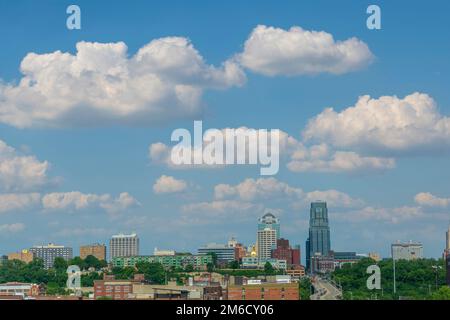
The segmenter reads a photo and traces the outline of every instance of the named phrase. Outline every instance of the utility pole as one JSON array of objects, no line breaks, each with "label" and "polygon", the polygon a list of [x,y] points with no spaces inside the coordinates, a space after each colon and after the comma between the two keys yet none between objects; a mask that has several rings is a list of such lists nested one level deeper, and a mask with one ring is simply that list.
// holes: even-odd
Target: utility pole
[{"label": "utility pole", "polygon": [[391,246],[391,253],[393,261],[393,291],[395,297],[396,291],[396,266],[394,252],[392,244]]}]

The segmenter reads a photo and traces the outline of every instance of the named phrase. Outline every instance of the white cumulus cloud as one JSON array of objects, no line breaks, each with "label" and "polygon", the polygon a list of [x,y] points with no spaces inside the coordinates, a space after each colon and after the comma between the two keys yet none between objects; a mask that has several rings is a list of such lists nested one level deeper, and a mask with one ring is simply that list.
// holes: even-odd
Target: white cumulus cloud
[{"label": "white cumulus cloud", "polygon": [[72,192],[57,192],[44,195],[42,199],[42,205],[44,210],[79,210],[98,207],[103,209],[111,214],[116,214],[128,209],[128,208],[139,205],[139,202],[126,192],[120,194],[118,198],[114,198],[109,194],[104,194],[100,195],[94,194],[85,194],[78,191],[74,191]]},{"label": "white cumulus cloud", "polygon": [[258,202],[275,200],[290,204],[295,208],[308,206],[310,202],[318,200],[326,201],[330,207],[358,207],[364,204],[362,200],[353,198],[347,194],[336,190],[319,190],[306,192],[300,188],[291,186],[284,182],[280,181],[273,177],[269,178],[260,178],[258,179],[248,178],[236,185],[224,184],[219,184],[215,186],[214,193],[215,200],[221,201],[229,199],[250,202]]},{"label": "white cumulus cloud", "polygon": [[34,155],[22,155],[14,148],[7,145],[4,141],[0,140],[0,189],[8,191],[17,191],[34,190],[48,185],[54,182],[47,175],[51,164],[47,161],[39,161]]},{"label": "white cumulus cloud", "polygon": [[429,95],[421,93],[414,93],[403,98],[399,98],[395,96],[383,96],[377,99],[366,96],[360,97],[355,105],[338,112],[331,108],[326,109],[317,116],[310,120],[303,133],[305,140],[323,142],[338,148],[351,148],[355,150],[361,150],[373,154],[382,152],[396,154],[428,150],[441,151],[450,147],[450,118],[440,114],[435,102]]},{"label": "white cumulus cloud", "polygon": [[22,193],[24,194],[16,193],[9,193],[7,194],[0,194],[0,213],[3,213],[13,211],[20,211],[40,206],[41,197],[39,193]]},{"label": "white cumulus cloud", "polygon": [[169,193],[175,193],[180,192],[186,190],[187,187],[187,183],[183,180],[179,180],[171,176],[162,175],[160,178],[159,177],[153,186],[153,188],[154,192],[158,194]]},{"label": "white cumulus cloud", "polygon": [[220,89],[242,85],[246,80],[245,74],[233,59],[225,61],[219,68],[207,64],[188,39],[181,37],[167,37],[154,40],[139,49],[135,55],[129,56],[127,45],[122,42],[108,43],[78,42],[75,54],[60,51],[44,54],[29,53],[23,60],[20,67],[23,76],[17,84],[9,83],[0,85],[0,122],[22,128],[39,126],[52,127],[75,126],[87,126],[107,124],[151,124],[183,117],[192,117],[199,114],[202,108],[201,98],[204,90],[209,88]]},{"label": "white cumulus cloud", "polygon": [[289,30],[262,25],[258,25],[253,31],[245,43],[243,52],[238,55],[238,59],[243,66],[255,72],[270,76],[282,75],[291,76],[322,73],[342,74],[360,69],[371,63],[374,57],[367,45],[357,38],[351,38],[344,41],[336,41],[331,34],[323,31],[309,31],[293,25]]},{"label": "white cumulus cloud", "polygon": [[438,207],[446,207],[450,205],[450,198],[441,198],[434,195],[428,192],[423,192],[417,194],[414,199],[416,203],[423,206]]}]

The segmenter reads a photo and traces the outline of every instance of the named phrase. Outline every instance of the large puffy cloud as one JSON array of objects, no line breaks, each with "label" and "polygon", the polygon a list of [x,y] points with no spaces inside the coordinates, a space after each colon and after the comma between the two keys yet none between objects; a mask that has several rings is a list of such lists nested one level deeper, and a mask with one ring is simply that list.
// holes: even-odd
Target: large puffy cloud
[{"label": "large puffy cloud", "polygon": [[96,125],[108,123],[133,124],[147,124],[182,117],[191,117],[200,113],[202,108],[201,97],[204,89],[211,88],[219,89],[242,85],[245,81],[245,75],[235,61],[227,60],[218,68],[207,64],[188,39],[180,37],[168,37],[154,40],[140,49],[134,56],[128,57],[127,48],[124,42],[112,43],[100,43],[78,42],[76,55],[59,51],[46,54],[29,53],[21,63],[22,78],[18,84],[0,84],[0,121],[18,127],[49,126],[53,127],[83,125]]},{"label": "large puffy cloud", "polygon": [[187,188],[187,184],[184,180],[180,180],[175,178],[171,176],[162,175],[160,178],[159,177],[153,186],[153,188],[154,192],[158,194],[169,193],[175,193],[183,191]]},{"label": "large puffy cloud", "polygon": [[366,44],[354,37],[344,41],[335,41],[332,35],[323,31],[308,31],[296,26],[286,30],[278,28],[259,25],[253,31],[245,43],[244,50],[238,57],[241,64],[252,71],[270,76],[281,75],[293,76],[298,75],[324,73],[340,74],[360,69],[368,65],[373,59],[373,55]]},{"label": "large puffy cloud", "polygon": [[280,181],[275,178],[263,178],[255,179],[249,178],[236,185],[222,184],[216,185],[214,191],[214,196],[217,201],[223,201],[229,199],[248,202],[255,201],[260,201],[276,200],[288,203],[297,208],[308,206],[310,202],[318,200],[326,201],[330,207],[344,207],[346,208],[359,207],[363,204],[362,200],[353,198],[347,194],[336,190],[318,190],[309,192],[305,192],[300,188],[293,187],[284,182]]},{"label": "large puffy cloud", "polygon": [[0,140],[0,189],[8,191],[20,191],[36,189],[40,188],[52,183],[48,176],[50,165],[48,161],[39,161],[35,156],[27,155],[22,155],[12,147],[7,145],[4,141]]},{"label": "large puffy cloud", "polygon": [[304,139],[324,142],[338,148],[351,148],[355,150],[362,150],[368,153],[375,153],[379,152],[396,154],[427,150],[441,151],[450,146],[450,118],[440,114],[435,102],[429,95],[421,93],[414,93],[403,98],[393,96],[385,96],[375,99],[365,96],[360,97],[355,105],[347,108],[340,112],[337,112],[331,108],[325,110],[309,122],[303,133]]},{"label": "large puffy cloud", "polygon": [[444,198],[438,197],[428,192],[424,192],[417,194],[414,199],[416,203],[423,206],[436,207],[446,207],[450,205],[450,198]]},{"label": "large puffy cloud", "polygon": [[85,194],[77,191],[63,193],[59,192],[46,194],[42,198],[42,205],[44,210],[79,210],[98,207],[103,209],[111,214],[116,214],[126,210],[129,208],[140,205],[139,202],[126,192],[120,194],[118,198],[114,198],[109,194],[104,194],[100,195],[94,194]]},{"label": "large puffy cloud", "polygon": [[20,211],[40,206],[41,197],[39,193],[26,193],[22,194],[18,193],[10,193],[8,194],[0,194],[0,213],[8,212],[13,211]]}]

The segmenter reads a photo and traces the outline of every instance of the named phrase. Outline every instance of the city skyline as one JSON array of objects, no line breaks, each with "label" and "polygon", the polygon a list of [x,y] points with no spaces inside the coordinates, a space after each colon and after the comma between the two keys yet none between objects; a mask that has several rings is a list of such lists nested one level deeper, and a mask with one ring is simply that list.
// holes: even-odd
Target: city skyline
[{"label": "city skyline", "polygon": [[[323,199],[328,205],[333,251],[378,252],[386,258],[393,242],[414,240],[423,243],[425,257],[440,257],[445,244],[443,237],[450,219],[450,171],[447,164],[450,151],[450,96],[447,91],[450,78],[450,34],[437,31],[448,29],[446,13],[450,8],[447,2],[427,4],[427,11],[420,2],[397,3],[379,1],[383,19],[382,30],[367,29],[367,4],[354,2],[343,5],[330,1],[268,3],[254,4],[235,1],[209,4],[173,0],[163,4],[140,1],[124,10],[124,2],[78,1],[83,21],[81,30],[68,30],[66,25],[68,1],[22,1],[20,6],[10,2],[0,3],[0,39],[6,44],[0,64],[0,255],[52,242],[75,248],[88,243],[108,243],[111,234],[136,232],[140,237],[141,254],[151,254],[154,247],[192,252],[207,242],[225,243],[232,235],[247,245],[255,242],[255,221],[269,211],[281,220],[281,236],[302,247],[308,235],[310,202]],[[203,129],[280,129],[280,170],[275,176],[260,176],[260,166],[248,165],[176,167],[170,162],[171,134],[182,127],[192,131],[195,120],[203,121]]]},{"label": "city skyline", "polygon": [[[298,262],[311,272],[311,258],[318,254],[326,259],[344,260],[345,261],[356,260],[358,255],[362,257],[374,257],[390,259],[394,256],[394,247],[399,249],[395,256],[402,256],[406,259],[417,259],[428,258],[423,255],[423,246],[420,241],[401,242],[400,240],[390,244],[391,250],[390,255],[380,257],[379,253],[368,250],[364,252],[351,251],[351,247],[346,248],[346,251],[340,252],[333,249],[331,245],[331,235],[329,226],[327,205],[325,201],[318,200],[311,203],[310,214],[310,232],[303,249],[300,244],[292,247],[299,249],[298,254],[302,258]],[[100,260],[112,262],[115,258],[161,256],[172,256],[185,253],[174,248],[159,250],[155,246],[152,254],[145,250],[140,254],[139,237],[135,232],[128,234],[121,233],[110,235],[108,246],[99,242],[79,245],[79,255],[73,254],[73,247],[59,244],[37,245],[27,248],[18,249],[7,254],[23,261],[30,261],[29,257],[24,257],[30,249],[31,253],[38,248],[62,248],[70,250],[70,258],[78,256],[84,259],[89,255],[93,255]],[[273,258],[274,250],[278,249],[279,240],[283,247],[289,246],[289,239],[281,238],[281,224],[279,219],[268,211],[261,217],[257,219],[256,238],[255,243],[240,243],[234,236],[220,243],[208,242],[197,247],[198,254],[208,254],[208,252],[216,252],[219,260],[224,256],[223,260],[229,262],[234,261],[236,244],[239,244],[244,251],[246,257],[253,257],[251,250],[254,245],[256,252],[256,257],[260,262]],[[448,242],[450,230],[450,226],[445,235],[444,258],[449,250]],[[46,268],[50,266],[52,262],[46,261]],[[195,251],[190,251],[191,255],[196,255]],[[345,260],[339,256],[346,256]]]}]

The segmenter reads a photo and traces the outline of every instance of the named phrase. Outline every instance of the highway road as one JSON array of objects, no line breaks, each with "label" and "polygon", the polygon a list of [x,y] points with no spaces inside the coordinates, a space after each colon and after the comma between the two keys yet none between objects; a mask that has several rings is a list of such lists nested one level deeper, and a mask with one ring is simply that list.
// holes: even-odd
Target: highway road
[{"label": "highway road", "polygon": [[314,283],[313,284],[313,285],[315,289],[315,293],[311,296],[311,300],[340,300],[342,295],[341,291],[337,288],[330,282],[326,280],[318,278],[316,278]]}]

